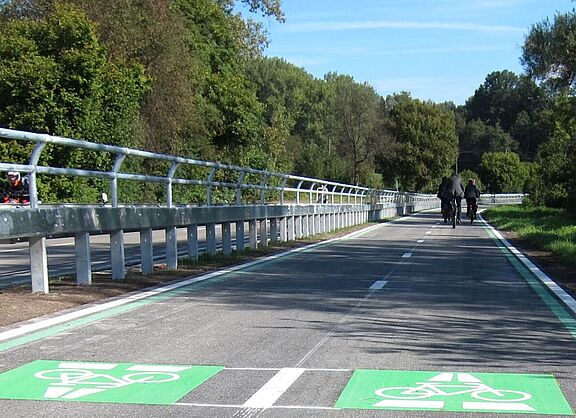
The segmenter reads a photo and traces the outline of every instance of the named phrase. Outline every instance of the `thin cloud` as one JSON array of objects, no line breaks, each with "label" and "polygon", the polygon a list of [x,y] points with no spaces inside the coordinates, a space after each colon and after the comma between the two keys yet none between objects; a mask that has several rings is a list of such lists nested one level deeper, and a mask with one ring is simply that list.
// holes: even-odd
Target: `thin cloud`
[{"label": "thin cloud", "polygon": [[287,24],[280,29],[284,31],[295,32],[315,32],[338,31],[381,29],[404,29],[427,30],[452,30],[482,32],[524,32],[526,28],[521,28],[505,25],[488,25],[464,23],[421,22],[407,21],[354,21],[352,22],[315,22]]}]

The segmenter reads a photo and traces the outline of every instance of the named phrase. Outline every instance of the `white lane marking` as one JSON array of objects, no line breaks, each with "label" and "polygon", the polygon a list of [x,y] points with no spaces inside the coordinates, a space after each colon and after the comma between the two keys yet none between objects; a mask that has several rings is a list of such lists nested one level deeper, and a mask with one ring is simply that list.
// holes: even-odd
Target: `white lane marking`
[{"label": "white lane marking", "polygon": [[[265,368],[243,367],[225,367],[225,370],[244,371],[278,371],[282,368]],[[304,370],[314,372],[318,371],[329,372],[350,372],[354,369],[340,369],[318,368],[307,368]]]},{"label": "white lane marking", "polygon": [[444,401],[427,401],[405,400],[383,400],[373,405],[376,407],[388,407],[411,408],[425,408],[442,409],[444,406]]},{"label": "white lane marking", "polygon": [[[308,406],[286,405],[274,405],[268,408],[271,409],[295,409],[304,410],[308,409],[313,410],[342,410],[339,408],[330,407],[314,406]],[[242,405],[232,405],[220,404],[198,403],[194,403],[176,402],[171,405],[186,406],[204,407],[217,408],[234,408],[239,409],[243,407]]]},{"label": "white lane marking", "polygon": [[426,234],[431,234],[432,233],[431,229],[430,231],[426,231]]},{"label": "white lane marking", "polygon": [[537,267],[525,256],[505,239],[500,232],[487,223],[481,216],[480,218],[482,221],[491,231],[507,248],[513,254],[543,283],[570,309],[576,314],[576,300],[573,298],[548,276]]},{"label": "white lane marking", "polygon": [[273,377],[249,399],[241,406],[244,408],[267,408],[273,405],[282,395],[302,374],[307,369],[301,368],[283,368]]},{"label": "white lane marking", "polygon": [[424,243],[425,240],[421,239],[422,240],[418,240],[417,243]]},{"label": "white lane marking", "polygon": [[413,253],[409,252],[408,253],[404,253],[402,256],[402,258],[407,258],[411,257]]},{"label": "white lane marking", "polygon": [[491,402],[463,402],[462,406],[464,410],[491,410],[495,411],[499,410],[504,411],[535,411],[533,408],[526,404],[522,403],[513,403]]},{"label": "white lane marking", "polygon": [[378,290],[383,288],[387,283],[387,281],[381,280],[373,283],[369,288],[369,290]]}]

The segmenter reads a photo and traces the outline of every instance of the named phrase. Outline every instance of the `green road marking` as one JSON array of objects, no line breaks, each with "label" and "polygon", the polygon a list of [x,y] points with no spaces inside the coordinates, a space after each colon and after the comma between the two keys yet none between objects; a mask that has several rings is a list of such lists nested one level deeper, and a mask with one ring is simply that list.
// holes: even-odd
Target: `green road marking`
[{"label": "green road marking", "polygon": [[0,399],[45,400],[92,402],[153,404],[172,404],[222,370],[221,366],[195,366],[149,365],[125,363],[102,363],[68,362],[38,360],[7,372],[0,374]]},{"label": "green road marking", "polygon": [[572,336],[576,341],[576,320],[560,301],[553,296],[536,276],[499,240],[487,226],[484,226],[489,236],[496,242],[497,246],[500,250],[507,258],[513,266],[521,275],[533,290],[555,315],[558,319]]},{"label": "green road marking", "polygon": [[573,416],[573,411],[564,397],[553,375],[450,372],[400,371],[388,370],[356,370],[335,405],[336,408],[349,409],[367,409],[474,412],[569,415]]}]

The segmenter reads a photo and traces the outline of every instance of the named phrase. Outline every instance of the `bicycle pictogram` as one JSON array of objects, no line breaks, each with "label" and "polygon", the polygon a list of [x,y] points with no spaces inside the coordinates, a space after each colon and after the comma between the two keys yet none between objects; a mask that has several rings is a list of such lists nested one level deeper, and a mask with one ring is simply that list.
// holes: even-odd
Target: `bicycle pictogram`
[{"label": "bicycle pictogram", "polygon": [[385,406],[389,404],[388,400],[398,400],[402,401],[421,400],[433,398],[440,401],[444,397],[468,395],[473,399],[479,401],[492,402],[519,403],[531,399],[531,394],[516,390],[491,387],[469,373],[456,373],[457,382],[452,382],[454,373],[441,373],[423,382],[415,382],[415,386],[382,387],[376,390],[375,394],[385,400],[379,402],[373,406]]},{"label": "bicycle pictogram", "polygon": [[144,384],[144,385],[164,383],[174,381],[179,379],[180,375],[172,371],[148,370],[140,371],[137,365],[132,371],[111,374],[96,370],[92,370],[85,368],[61,368],[45,370],[40,371],[34,374],[34,378],[51,381],[45,393],[45,397],[50,398],[59,398],[74,399],[112,389],[120,388],[132,385]]}]

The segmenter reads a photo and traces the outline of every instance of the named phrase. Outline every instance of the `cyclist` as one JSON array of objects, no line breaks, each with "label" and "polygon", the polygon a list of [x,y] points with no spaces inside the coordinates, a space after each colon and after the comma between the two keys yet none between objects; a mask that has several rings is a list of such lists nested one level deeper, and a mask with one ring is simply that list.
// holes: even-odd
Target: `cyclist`
[{"label": "cyclist", "polygon": [[437,196],[441,201],[441,211],[442,217],[445,223],[447,222],[450,208],[450,200],[445,198],[444,196],[444,192],[446,185],[448,181],[448,177],[444,176],[443,176],[438,188]]},{"label": "cyclist", "polygon": [[470,217],[476,218],[477,206],[477,200],[481,194],[479,189],[476,185],[476,179],[470,178],[465,188],[464,196],[466,200],[467,204],[467,215],[470,219]]},{"label": "cyclist", "polygon": [[6,175],[6,181],[4,186],[3,195],[3,203],[29,203],[30,196],[29,195],[29,186],[27,177],[22,178],[19,172],[15,171],[9,171]]},{"label": "cyclist", "polygon": [[457,208],[456,211],[456,222],[460,223],[461,201],[464,196],[464,187],[461,178],[455,171],[447,181],[442,195],[450,202],[453,199],[455,199]]}]

